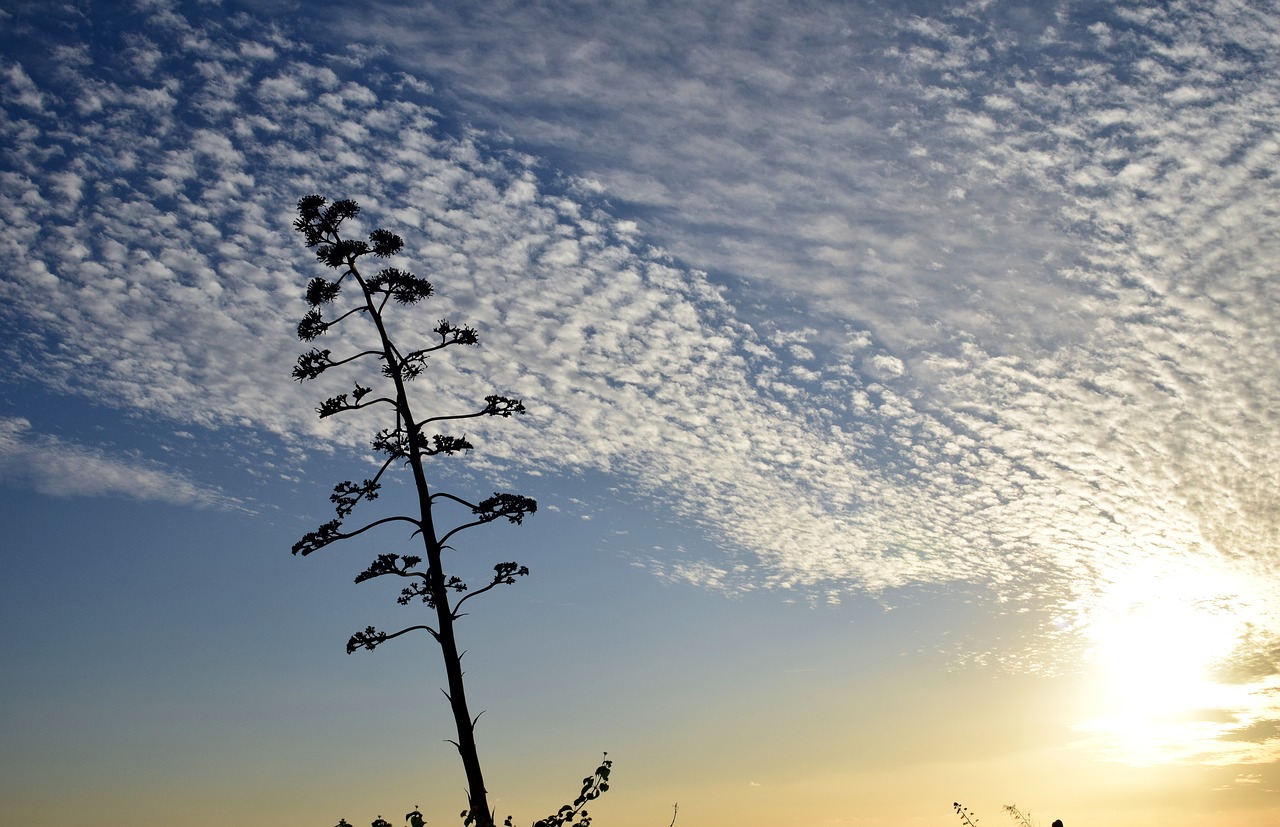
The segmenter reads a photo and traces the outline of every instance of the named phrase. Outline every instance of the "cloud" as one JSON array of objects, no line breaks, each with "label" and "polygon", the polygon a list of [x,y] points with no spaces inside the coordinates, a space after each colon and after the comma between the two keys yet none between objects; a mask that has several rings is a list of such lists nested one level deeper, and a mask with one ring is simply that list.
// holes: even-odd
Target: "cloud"
[{"label": "cloud", "polygon": [[[484,346],[432,369],[436,403],[454,411],[473,405],[477,383],[526,398],[534,413],[513,427],[478,431],[479,461],[538,471],[588,466],[615,473],[708,531],[723,554],[651,561],[663,576],[723,589],[794,588],[829,596],[937,583],[978,583],[997,610],[1066,618],[1062,639],[1088,627],[1131,582],[1198,583],[1201,598],[1236,613],[1256,677],[1275,668],[1262,654],[1280,628],[1280,501],[1277,234],[1273,199],[1276,21],[1245,8],[1190,5],[1137,17],[946,10],[923,18],[835,3],[779,18],[766,4],[631,4],[565,17],[554,4],[490,11],[465,26],[450,7],[375,7],[365,29],[379,48],[318,51],[250,18],[189,21],[157,4],[138,21],[132,51],[88,38],[59,45],[87,58],[55,62],[24,52],[7,78],[26,92],[5,100],[1,248],[15,266],[0,279],[9,370],[56,389],[191,424],[261,428],[294,443],[362,444],[362,424],[311,418],[318,399],[350,388],[289,383],[302,285],[320,270],[288,230],[295,198],[313,191],[360,200],[369,219],[406,237],[404,265],[438,281],[434,313],[479,327]],[[999,655],[1046,670],[1062,657],[1051,630],[1024,651]],[[480,131],[444,115],[440,88],[496,130]],[[324,346],[357,348],[355,333]]]},{"label": "cloud", "polygon": [[[744,366],[708,375],[734,403],[718,418],[664,410],[665,421],[687,423],[697,451],[681,453],[679,469],[646,455],[641,474],[658,490],[704,489],[687,506],[719,530],[729,547],[747,547],[781,583],[849,582],[886,587],[914,580],[1036,581],[1024,600],[1094,602],[1131,572],[1211,559],[1249,575],[1275,570],[1279,386],[1273,366],[1280,309],[1273,264],[1280,252],[1272,178],[1278,148],[1268,126],[1277,114],[1276,18],[1258,9],[1211,2],[1147,8],[1014,10],[952,4],[918,17],[856,3],[828,4],[779,16],[765,3],[681,5],[603,4],[573,16],[556,2],[490,10],[464,24],[450,7],[378,6],[368,36],[407,64],[440,78],[459,105],[593,182],[680,259],[733,276],[734,351]],[[1265,587],[1242,600],[1273,615],[1274,598]]]},{"label": "cloud", "polygon": [[3,80],[14,102],[19,105],[34,111],[42,111],[44,107],[44,98],[40,91],[19,65],[13,64],[3,68]]},{"label": "cloud", "polygon": [[98,449],[67,441],[55,436],[33,432],[30,421],[20,417],[0,417],[0,480],[6,485],[58,497],[111,496],[195,506],[236,507],[239,502],[219,492],[193,482],[181,473],[133,456],[111,456]]}]

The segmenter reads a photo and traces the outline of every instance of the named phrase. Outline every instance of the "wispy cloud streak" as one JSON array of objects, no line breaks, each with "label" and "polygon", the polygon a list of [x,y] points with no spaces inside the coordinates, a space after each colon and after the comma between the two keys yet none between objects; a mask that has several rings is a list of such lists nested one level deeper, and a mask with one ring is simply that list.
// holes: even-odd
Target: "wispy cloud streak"
[{"label": "wispy cloud streak", "polygon": [[6,485],[60,497],[85,496],[117,496],[183,505],[237,507],[237,501],[213,489],[193,481],[182,473],[136,456],[113,456],[95,447],[78,444],[52,435],[34,433],[30,422],[22,418],[0,416],[0,477]]}]

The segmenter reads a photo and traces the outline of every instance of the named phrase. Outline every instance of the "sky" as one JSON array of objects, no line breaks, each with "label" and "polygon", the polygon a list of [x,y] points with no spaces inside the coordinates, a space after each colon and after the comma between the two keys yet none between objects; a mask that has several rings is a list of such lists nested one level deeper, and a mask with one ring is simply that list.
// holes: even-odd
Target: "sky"
[{"label": "sky", "polygon": [[[0,580],[0,821],[38,825],[360,825],[420,808],[430,824],[453,824],[465,801],[437,653],[426,636],[347,656],[352,631],[415,622],[380,583],[352,584],[372,556],[411,541],[391,530],[297,558],[291,544],[331,516],[331,486],[368,470],[373,419],[315,416],[331,385],[291,381],[306,282],[325,273],[291,227],[298,198],[314,193],[361,203],[356,229],[388,228],[406,240],[396,264],[432,280],[430,306],[395,310],[394,332],[407,342],[445,318],[477,328],[482,346],[438,357],[417,387],[431,411],[466,411],[490,392],[523,398],[528,416],[474,424],[475,452],[432,468],[435,483],[464,497],[515,489],[541,506],[522,526],[487,526],[456,553],[463,575],[515,558],[531,576],[472,602],[459,630],[492,803],[525,824],[556,810],[608,751],[612,789],[591,808],[598,825],[957,825],[956,801],[992,827],[1014,803],[1039,825],[1273,825],[1280,816],[1280,205],[1280,11],[1250,2],[406,2],[2,0],[0,10],[0,497],[5,573]],[[403,481],[377,503],[388,514],[412,504]],[[331,346],[361,347],[354,326]]]}]

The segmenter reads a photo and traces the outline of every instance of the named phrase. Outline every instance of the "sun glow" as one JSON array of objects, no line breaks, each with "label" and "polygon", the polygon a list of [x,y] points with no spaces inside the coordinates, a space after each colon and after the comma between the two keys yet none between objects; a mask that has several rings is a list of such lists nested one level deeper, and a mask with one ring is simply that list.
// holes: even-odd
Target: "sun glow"
[{"label": "sun glow", "polygon": [[1152,764],[1179,761],[1210,761],[1223,750],[1219,739],[1249,722],[1248,709],[1256,706],[1256,687],[1218,682],[1212,675],[1213,667],[1233,652],[1248,625],[1241,615],[1239,593],[1225,575],[1209,576],[1203,570],[1176,576],[1167,571],[1115,583],[1089,616],[1090,664],[1094,673],[1088,718],[1076,728],[1093,736],[1090,741],[1117,760],[1134,764]]}]

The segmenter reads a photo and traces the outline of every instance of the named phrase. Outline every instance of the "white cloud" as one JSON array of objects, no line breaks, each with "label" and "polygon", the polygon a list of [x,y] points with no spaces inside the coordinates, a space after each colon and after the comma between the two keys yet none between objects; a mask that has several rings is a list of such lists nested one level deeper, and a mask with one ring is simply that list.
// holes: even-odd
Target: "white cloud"
[{"label": "white cloud", "polygon": [[32,490],[58,497],[89,496],[113,496],[197,506],[235,507],[237,502],[221,493],[193,482],[177,471],[132,456],[112,456],[98,449],[70,442],[54,436],[34,432],[29,421],[20,417],[0,417],[0,479],[5,485]]},{"label": "white cloud", "polygon": [[[22,68],[47,111],[7,105],[4,129],[5,218],[0,249],[23,265],[3,275],[8,362],[25,377],[187,423],[253,425],[295,440],[363,441],[356,423],[318,423],[307,414],[330,389],[289,383],[301,286],[320,270],[288,231],[293,200],[309,191],[361,200],[368,217],[406,236],[406,265],[439,281],[434,313],[478,326],[485,346],[450,359],[471,373],[433,372],[442,405],[469,405],[476,378],[527,399],[534,413],[516,426],[480,431],[481,458],[543,469],[586,464],[625,475],[723,540],[724,559],[658,561],[666,575],[723,588],[885,589],[920,582],[974,581],[1017,606],[1088,615],[1112,586],[1138,572],[1207,565],[1253,576],[1232,604],[1261,629],[1280,632],[1277,568],[1280,379],[1274,370],[1280,302],[1273,270],[1280,253],[1273,188],[1276,52],[1248,10],[1109,20],[1105,40],[1091,21],[1012,20],[944,15],[907,20],[839,4],[756,31],[764,7],[740,3],[714,26],[695,3],[664,17],[610,9],[547,28],[519,15],[464,28],[433,7],[379,38],[420,58],[483,115],[583,176],[566,184],[542,183],[543,165],[479,131],[443,128],[419,85],[370,65],[349,76],[256,29],[222,35],[167,18],[169,55],[145,82],[80,61],[52,73]],[[726,274],[715,280],[644,244],[658,240],[685,262]],[[1235,43],[1231,62],[1198,43]],[[75,107],[92,94],[102,111],[87,119]],[[1195,102],[1171,103],[1185,87],[1205,91]]]}]

